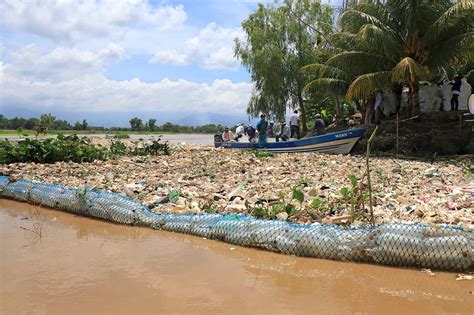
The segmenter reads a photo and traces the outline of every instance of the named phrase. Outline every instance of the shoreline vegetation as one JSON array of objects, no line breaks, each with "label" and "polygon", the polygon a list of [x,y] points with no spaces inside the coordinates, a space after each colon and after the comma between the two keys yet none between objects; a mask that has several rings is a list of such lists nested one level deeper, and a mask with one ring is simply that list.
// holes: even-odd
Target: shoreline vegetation
[{"label": "shoreline vegetation", "polygon": [[140,118],[135,117],[130,120],[130,128],[124,127],[114,127],[92,126],[84,119],[82,122],[76,122],[74,126],[65,120],[61,120],[50,114],[43,114],[38,118],[30,118],[16,117],[9,119],[0,113],[0,136],[25,136],[68,134],[108,134],[112,135],[117,134],[166,134],[189,133],[194,133],[213,134],[222,132],[225,126],[218,124],[205,124],[197,126],[193,126],[181,125],[168,122],[161,125],[156,125],[156,119],[150,119],[144,123]]},{"label": "shoreline vegetation", "polygon": [[[158,135],[173,134],[177,134],[188,133],[186,132],[171,132],[149,131],[135,131],[125,130],[121,131],[101,130],[89,130],[85,131],[71,130],[50,130],[46,133],[40,136],[52,136],[61,134],[68,135],[75,135],[73,134],[82,135],[107,135],[112,137],[116,135]],[[17,130],[0,129],[0,137],[16,136],[21,137],[33,137],[37,135],[37,132],[34,130],[23,130],[20,135]],[[207,133],[201,133],[204,134],[214,134],[211,132]]]},{"label": "shoreline vegetation", "polygon": [[[366,157],[351,155],[329,155],[308,153],[271,155],[253,151],[238,151],[214,148],[207,145],[194,145],[182,144],[171,146],[170,156],[159,152],[145,154],[131,154],[136,143],[124,139],[122,144],[130,148],[128,152],[109,159],[81,163],[69,162],[58,162],[50,164],[30,163],[0,164],[0,174],[9,176],[14,179],[26,179],[60,184],[69,187],[100,189],[121,193],[143,202],[156,212],[184,214],[189,213],[244,213],[257,217],[287,220],[300,223],[330,223],[357,226],[371,223],[369,195],[365,178]],[[460,161],[446,159],[430,162],[414,161],[385,157],[370,157],[373,214],[375,223],[394,222],[455,225],[470,229],[474,228],[473,201],[474,188],[473,183],[472,160],[467,159]],[[110,139],[93,138],[92,144],[106,148],[110,145]]]}]

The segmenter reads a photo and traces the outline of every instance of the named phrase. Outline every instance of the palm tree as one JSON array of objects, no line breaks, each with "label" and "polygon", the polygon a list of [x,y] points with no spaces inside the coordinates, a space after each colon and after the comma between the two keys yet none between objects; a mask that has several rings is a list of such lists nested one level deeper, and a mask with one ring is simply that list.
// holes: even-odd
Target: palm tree
[{"label": "palm tree", "polygon": [[[419,80],[433,80],[441,69],[448,69],[452,64],[461,62],[468,63],[472,62],[474,55],[474,0],[463,0],[453,3],[448,0],[388,0],[382,4],[378,1],[367,1],[344,11],[339,18],[340,31],[332,36],[329,42],[338,52],[325,62],[326,69],[314,80],[308,84],[307,88],[315,88],[331,82],[332,87],[342,86],[342,80],[350,82],[345,96],[349,100],[367,98],[375,89],[389,88],[396,84],[408,86],[411,100],[411,115],[417,115],[419,111]],[[322,66],[312,65],[317,68]]]},{"label": "palm tree", "polygon": [[336,67],[323,64],[310,64],[301,69],[302,72],[313,75],[316,78],[305,85],[305,92],[320,92],[323,94],[329,95],[334,98],[336,115],[336,119],[341,118],[340,96],[345,94],[350,84],[350,75]]}]

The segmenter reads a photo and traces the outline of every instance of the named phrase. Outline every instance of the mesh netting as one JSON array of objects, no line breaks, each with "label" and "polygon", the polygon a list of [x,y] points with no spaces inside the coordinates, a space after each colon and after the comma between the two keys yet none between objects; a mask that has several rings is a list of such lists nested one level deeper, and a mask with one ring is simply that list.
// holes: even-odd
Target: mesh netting
[{"label": "mesh netting", "polygon": [[70,188],[24,180],[10,182],[8,177],[0,175],[0,186],[1,196],[95,218],[122,224],[143,226],[175,232],[190,234],[242,246],[255,247],[291,255],[346,261],[369,262],[387,265],[429,268],[448,270],[467,270],[473,267],[473,245],[472,230],[465,230],[459,227],[447,226],[434,227],[417,224],[390,223],[373,226],[347,228],[335,225],[319,224],[295,224],[279,220],[263,220],[240,214],[195,214],[183,215],[154,213],[146,206],[139,202],[116,193]]}]

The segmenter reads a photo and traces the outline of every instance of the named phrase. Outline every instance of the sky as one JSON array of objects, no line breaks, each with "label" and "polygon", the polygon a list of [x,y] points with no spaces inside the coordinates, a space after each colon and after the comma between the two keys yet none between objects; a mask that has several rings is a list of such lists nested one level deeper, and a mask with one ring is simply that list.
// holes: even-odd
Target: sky
[{"label": "sky", "polygon": [[252,85],[249,74],[233,55],[234,38],[245,39],[241,24],[257,7],[259,1],[245,0],[69,0],[0,0],[0,113],[10,118],[15,116],[34,117],[46,112],[71,122],[86,119],[93,125],[116,126],[127,126],[130,118],[137,116],[144,120],[155,117],[159,123],[170,122],[191,125],[210,123],[232,124],[248,118],[245,111],[252,89]]}]

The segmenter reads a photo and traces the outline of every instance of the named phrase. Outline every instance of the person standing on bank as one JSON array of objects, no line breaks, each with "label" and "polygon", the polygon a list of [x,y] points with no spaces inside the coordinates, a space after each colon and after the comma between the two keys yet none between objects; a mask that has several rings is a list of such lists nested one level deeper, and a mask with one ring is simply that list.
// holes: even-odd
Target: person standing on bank
[{"label": "person standing on bank", "polygon": [[299,139],[300,139],[299,121],[299,117],[298,110],[295,110],[293,114],[291,115],[290,119],[290,123],[291,137],[295,138],[294,137],[295,133],[298,140]]},{"label": "person standing on bank", "polygon": [[266,143],[267,141],[267,137],[268,123],[265,119],[265,115],[263,114],[261,115],[260,116],[260,120],[257,124],[256,127],[259,134],[259,143]]},{"label": "person standing on bank", "polygon": [[385,117],[383,113],[384,109],[383,104],[383,95],[381,90],[378,90],[376,94],[375,101],[374,110],[375,108],[375,123],[376,125],[380,125],[382,119]]},{"label": "person standing on bank", "polygon": [[457,76],[454,78],[454,82],[451,82],[448,84],[452,85],[452,97],[450,103],[451,101],[451,111],[457,111],[459,106],[459,102],[458,98],[460,94],[462,82],[462,78],[461,76]]},{"label": "person standing on bank", "polygon": [[321,135],[325,133],[325,124],[320,114],[316,114],[316,117],[314,126],[314,130],[316,134],[317,135]]}]

